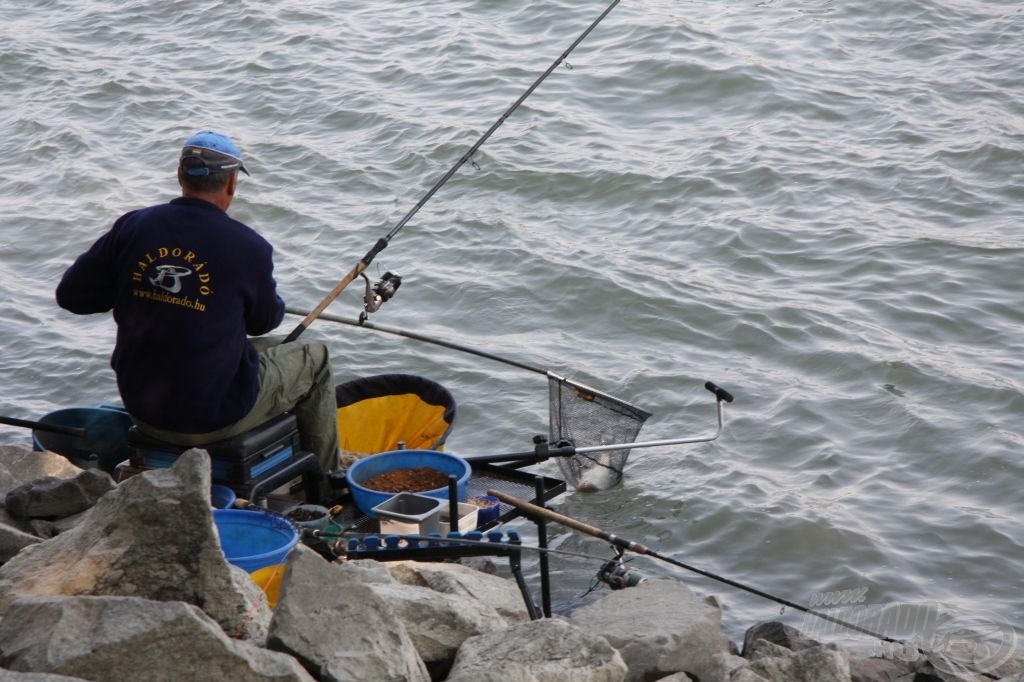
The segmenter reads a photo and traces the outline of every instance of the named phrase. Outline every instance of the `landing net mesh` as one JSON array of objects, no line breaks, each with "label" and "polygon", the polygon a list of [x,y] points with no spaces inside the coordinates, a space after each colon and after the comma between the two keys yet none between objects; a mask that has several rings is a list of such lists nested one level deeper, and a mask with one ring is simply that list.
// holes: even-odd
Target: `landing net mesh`
[{"label": "landing net mesh", "polygon": [[[570,440],[576,448],[634,442],[643,424],[652,415],[630,404],[586,386],[549,373],[549,436],[552,446],[561,441]],[[629,448],[595,453],[578,453],[570,457],[557,457],[558,464],[565,479],[575,488],[583,490],[602,490],[612,487],[620,481],[630,452]]]}]

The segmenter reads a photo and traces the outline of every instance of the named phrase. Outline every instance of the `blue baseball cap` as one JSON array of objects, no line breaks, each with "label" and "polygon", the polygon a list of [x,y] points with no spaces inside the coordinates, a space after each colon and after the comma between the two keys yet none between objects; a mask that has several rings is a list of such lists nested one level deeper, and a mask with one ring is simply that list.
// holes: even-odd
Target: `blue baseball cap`
[{"label": "blue baseball cap", "polygon": [[182,169],[186,174],[194,176],[233,172],[239,170],[249,175],[248,171],[243,164],[241,153],[231,139],[222,133],[207,130],[198,132],[187,139],[184,144],[179,162]]}]

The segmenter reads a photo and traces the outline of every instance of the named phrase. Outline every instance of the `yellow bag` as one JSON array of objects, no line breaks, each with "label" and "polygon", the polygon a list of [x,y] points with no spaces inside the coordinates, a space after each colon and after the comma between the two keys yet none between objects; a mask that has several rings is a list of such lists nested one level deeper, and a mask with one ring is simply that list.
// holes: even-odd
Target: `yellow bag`
[{"label": "yellow bag", "polygon": [[281,583],[285,570],[286,564],[277,564],[258,569],[250,574],[252,579],[263,591],[267,597],[271,609],[275,607],[279,597]]},{"label": "yellow bag", "polygon": [[457,405],[449,391],[439,384],[423,377],[404,374],[387,374],[362,378],[340,384],[336,388],[339,445],[343,451],[365,455],[399,449],[399,442],[407,449],[424,449],[443,450],[443,445],[453,426]]}]

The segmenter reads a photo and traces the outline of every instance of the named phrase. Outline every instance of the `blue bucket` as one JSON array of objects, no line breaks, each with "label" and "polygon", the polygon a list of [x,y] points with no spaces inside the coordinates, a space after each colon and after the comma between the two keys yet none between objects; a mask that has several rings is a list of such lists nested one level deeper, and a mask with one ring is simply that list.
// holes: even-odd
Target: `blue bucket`
[{"label": "blue bucket", "polygon": [[227,559],[230,563],[251,573],[261,568],[283,563],[299,538],[297,529],[281,516],[259,511],[232,509],[215,509],[211,512],[219,534],[221,547]]},{"label": "blue bucket", "polygon": [[[370,518],[377,518],[376,514],[372,511],[374,507],[386,501],[401,491],[381,492],[364,487],[360,484],[382,474],[397,470],[430,467],[448,475],[457,475],[457,489],[458,499],[462,501],[466,500],[468,483],[472,470],[470,465],[465,459],[443,452],[431,450],[398,450],[371,455],[359,460],[349,467],[346,473],[346,479],[356,506]],[[445,486],[431,490],[418,492],[418,494],[448,500],[448,488]]]},{"label": "blue bucket", "polygon": [[227,509],[232,507],[237,497],[233,489],[225,485],[217,484],[211,485],[211,506],[217,509]]},{"label": "blue bucket", "polygon": [[97,455],[99,468],[108,473],[114,473],[117,465],[129,458],[128,431],[132,424],[131,418],[125,410],[110,406],[96,408],[66,408],[49,413],[38,420],[42,423],[88,429],[85,438],[33,429],[33,449],[39,451],[48,450],[62,455],[81,468],[87,468],[90,464],[90,455]]}]

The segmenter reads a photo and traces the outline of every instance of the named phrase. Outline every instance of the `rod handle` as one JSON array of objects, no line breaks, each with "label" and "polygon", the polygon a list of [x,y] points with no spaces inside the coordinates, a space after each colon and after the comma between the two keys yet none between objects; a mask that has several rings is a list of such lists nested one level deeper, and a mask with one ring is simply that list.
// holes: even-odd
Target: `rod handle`
[{"label": "rod handle", "polygon": [[50,424],[42,422],[25,420],[8,417],[0,417],[0,424],[28,428],[36,430],[68,435],[84,439],[87,435],[87,429],[78,427],[73,427],[55,424]]},{"label": "rod handle", "polygon": [[496,490],[488,490],[487,494],[495,497],[504,502],[536,516],[539,516],[584,533],[607,541],[616,546],[633,551],[639,554],[647,554],[650,550],[642,544],[620,538],[601,529],[526,501]]},{"label": "rod handle", "polygon": [[289,343],[296,340],[308,327],[305,321],[300,322],[284,340],[283,343]]},{"label": "rod handle", "polygon": [[387,245],[386,239],[380,239],[366,256],[353,267],[324,298],[293,330],[284,340],[283,344],[295,341],[343,291],[350,283],[366,269],[374,256]]},{"label": "rod handle", "polygon": [[704,387],[709,391],[716,395],[717,400],[732,403],[735,398],[729,392],[710,381],[706,381]]}]

